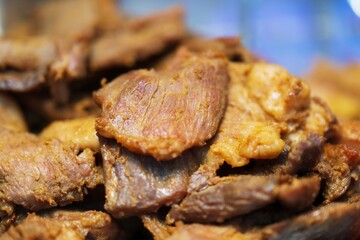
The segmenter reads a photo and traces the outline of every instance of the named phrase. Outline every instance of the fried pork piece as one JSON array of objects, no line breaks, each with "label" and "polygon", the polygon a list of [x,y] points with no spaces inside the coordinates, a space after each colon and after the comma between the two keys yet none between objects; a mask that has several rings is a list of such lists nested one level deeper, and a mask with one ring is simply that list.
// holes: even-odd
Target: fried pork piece
[{"label": "fried pork piece", "polygon": [[351,172],[354,168],[354,167],[360,163],[360,156],[358,152],[349,146],[345,145],[334,145],[326,144],[321,158],[319,162],[315,167],[314,171],[318,173],[325,182],[325,186],[323,192],[325,203],[331,202],[343,195],[349,187],[351,182]]},{"label": "fried pork piece", "polygon": [[81,149],[91,148],[94,151],[98,151],[100,147],[98,138],[96,134],[95,125],[95,117],[87,117],[85,118],[79,118],[70,120],[56,121],[53,122],[48,126],[40,133],[40,137],[44,139],[57,139],[65,143],[70,144],[75,144]]},{"label": "fried pork piece", "polygon": [[217,183],[201,191],[191,193],[178,205],[173,205],[166,219],[168,224],[172,224],[176,221],[195,222],[222,222],[226,219],[240,215],[246,214],[270,204],[278,200],[286,207],[297,210],[302,210],[310,206],[318,194],[320,187],[320,178],[315,176],[310,178],[296,179],[285,179],[274,176],[263,176],[239,175],[239,176],[220,178]]},{"label": "fried pork piece", "polygon": [[339,136],[339,143],[342,143],[350,146],[356,150],[360,152],[360,121],[354,120],[350,121],[345,121],[340,123]]},{"label": "fried pork piece", "polygon": [[113,224],[109,215],[103,212],[90,210],[91,211],[81,211],[59,210],[55,210],[49,212],[42,215],[42,217],[55,221],[61,222],[65,226],[73,228],[80,232],[87,239],[97,239],[101,240],[106,239],[116,239],[120,233],[118,228],[114,222]]},{"label": "fried pork piece", "polygon": [[128,22],[126,27],[117,32],[106,34],[95,41],[91,48],[90,59],[90,68],[94,71],[115,67],[131,67],[138,62],[160,53],[170,46],[184,38],[186,33],[183,18],[183,9],[179,7],[174,7],[158,13]]},{"label": "fried pork piece", "polygon": [[201,54],[194,54],[184,49],[180,49],[166,71],[157,72],[153,70],[142,70],[132,71],[119,77],[99,90],[94,95],[94,99],[102,108],[101,116],[96,120],[96,129],[102,136],[114,138],[125,147],[130,150],[138,153],[151,155],[158,160],[167,160],[175,158],[188,148],[204,145],[206,140],[210,139],[215,133],[222,117],[225,107],[228,80],[226,67],[227,63],[224,58],[205,53]]},{"label": "fried pork piece", "polygon": [[359,96],[360,90],[360,85],[358,81],[360,74],[360,68],[358,64],[351,64],[341,67],[329,62],[325,60],[319,60],[310,72],[303,78],[310,84],[313,94],[324,99],[338,118],[344,120],[359,119],[360,115],[360,108],[359,104],[360,100]]},{"label": "fried pork piece", "polygon": [[219,239],[228,240],[258,240],[262,239],[260,234],[254,233],[250,233],[244,234],[238,231],[235,227],[231,226],[218,226],[214,225],[192,224],[181,224],[180,222],[172,232],[171,236],[165,239],[168,240],[180,240],[184,239],[203,240],[215,240]]},{"label": "fried pork piece", "polygon": [[280,124],[285,121],[291,122],[296,121],[302,121],[304,111],[309,105],[310,101],[308,88],[299,80],[292,77],[282,68],[274,65],[258,63],[253,65],[235,64],[231,64],[229,68],[231,80],[230,85],[230,92],[228,98],[228,106],[226,110],[224,118],[220,126],[218,135],[211,147],[211,151],[220,157],[233,167],[238,167],[248,164],[250,159],[272,159],[277,157],[285,147],[285,143],[280,134],[292,126]]},{"label": "fried pork piece", "polygon": [[[115,0],[64,0],[62,1],[53,1],[42,4],[37,11],[37,19],[36,23],[38,26],[38,31],[40,34],[63,39],[67,41],[82,40],[91,40],[100,32],[110,30],[118,27],[121,22],[121,17],[117,9],[117,4]],[[79,14],[79,9],[81,9],[81,14]]]},{"label": "fried pork piece", "polygon": [[26,131],[27,129],[27,125],[24,119],[24,117],[19,107],[13,98],[12,98],[8,95],[4,93],[0,93],[0,121],[1,127],[7,128],[16,131]]},{"label": "fried pork piece", "polygon": [[74,201],[81,201],[88,188],[93,188],[103,180],[99,168],[95,166],[95,160],[93,153],[90,149],[85,149],[81,154],[77,147],[67,144],[62,143],[57,140],[43,140],[29,133],[14,132],[0,127],[0,132],[2,137],[0,141],[0,151],[3,158],[0,164],[0,172],[1,180],[0,187],[1,191],[0,200],[18,205],[34,211],[60,205],[61,206],[68,204]]},{"label": "fried pork piece", "polygon": [[261,231],[264,239],[269,239],[274,240],[279,239],[332,239],[336,240],[341,239],[358,239],[360,236],[359,227],[360,229],[360,205],[357,203],[352,204],[344,203],[332,203],[325,206],[293,218],[266,227]]},{"label": "fried pork piece", "polygon": [[181,200],[186,194],[189,177],[197,168],[200,165],[201,159],[197,159],[195,155],[190,151],[184,153],[176,159],[166,162],[159,162],[150,157],[138,155],[129,151],[122,147],[113,140],[100,138],[101,152],[103,159],[103,163],[105,183],[106,199],[105,209],[115,217],[120,218],[130,216],[155,212],[163,205],[170,205]]},{"label": "fried pork piece", "polygon": [[41,37],[31,37],[33,38],[17,39],[0,39],[0,89],[5,90],[18,91],[18,92],[31,90],[41,85],[45,82],[46,69],[54,60],[57,56],[55,43],[48,39]]},{"label": "fried pork piece", "polygon": [[153,214],[151,215],[145,215],[141,216],[141,219],[146,229],[148,229],[153,236],[155,240],[161,240],[166,239],[171,235],[171,231],[173,228],[173,226],[166,225],[165,222],[161,221],[157,215]]},{"label": "fried pork piece", "polygon": [[51,239],[96,239],[100,240],[107,239],[115,239],[118,230],[112,225],[110,216],[105,213],[96,211],[85,211],[87,212],[73,211],[57,210],[42,216],[38,216],[34,214],[30,214],[27,218],[16,226],[12,226],[5,234],[0,237],[0,239],[36,239],[40,240]]},{"label": "fried pork piece", "polygon": [[0,69],[8,69],[6,68],[21,70],[35,70],[46,67],[56,58],[56,47],[53,41],[47,38],[43,37],[30,37],[32,38],[16,39],[0,39]]}]

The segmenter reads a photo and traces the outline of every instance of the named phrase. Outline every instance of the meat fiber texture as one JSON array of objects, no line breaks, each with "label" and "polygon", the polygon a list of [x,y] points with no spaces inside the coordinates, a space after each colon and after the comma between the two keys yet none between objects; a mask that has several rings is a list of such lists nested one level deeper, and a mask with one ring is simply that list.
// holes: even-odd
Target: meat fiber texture
[{"label": "meat fiber texture", "polygon": [[96,129],[103,137],[114,138],[126,148],[137,153],[150,155],[159,160],[167,160],[174,159],[187,149],[196,146],[202,146],[215,134],[225,109],[228,79],[227,70],[227,62],[224,57],[210,54],[194,54],[184,49],[180,49],[167,69],[160,72],[153,70],[138,70],[122,75],[96,92],[93,96],[102,109],[101,115],[96,122]]}]

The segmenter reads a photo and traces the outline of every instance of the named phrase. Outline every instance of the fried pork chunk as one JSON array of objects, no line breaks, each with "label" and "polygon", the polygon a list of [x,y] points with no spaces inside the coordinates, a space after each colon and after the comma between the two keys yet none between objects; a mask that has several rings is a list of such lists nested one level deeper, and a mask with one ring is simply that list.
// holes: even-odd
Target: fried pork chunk
[{"label": "fried pork chunk", "polygon": [[25,121],[24,117],[19,107],[15,101],[12,97],[4,93],[0,93],[0,121],[1,127],[7,128],[16,131],[26,131],[27,129],[27,125]]},{"label": "fried pork chunk", "polygon": [[126,24],[127,26],[116,32],[106,34],[95,41],[91,48],[90,59],[90,68],[95,71],[113,67],[131,67],[138,62],[160,53],[165,50],[170,46],[184,38],[186,33],[183,18],[183,10],[179,7],[174,7],[152,15],[130,21]]},{"label": "fried pork chunk", "polygon": [[298,79],[292,77],[282,68],[274,65],[257,63],[253,65],[233,64],[229,65],[229,70],[231,79],[230,90],[228,97],[228,104],[223,121],[220,126],[219,132],[210,150],[215,154],[219,156],[229,164],[235,167],[239,167],[247,164],[250,159],[272,159],[277,157],[281,153],[285,146],[285,142],[280,135],[291,127],[289,122],[296,121],[300,121],[303,117],[305,109],[310,105],[309,88]]},{"label": "fried pork chunk", "polygon": [[210,139],[216,132],[225,108],[228,81],[227,68],[227,61],[221,56],[214,55],[210,53],[194,54],[183,48],[178,51],[172,62],[167,69],[159,72],[152,70],[142,70],[132,71],[119,77],[99,90],[94,95],[94,99],[102,108],[101,116],[96,120],[96,128],[99,133],[106,137],[114,138],[125,147],[132,151],[153,156],[158,160],[167,160],[175,158],[188,148],[204,145],[206,140]]},{"label": "fried pork chunk", "polygon": [[95,117],[87,117],[85,118],[79,118],[71,120],[55,121],[48,126],[40,133],[40,137],[47,139],[51,139],[55,138],[65,143],[77,145],[81,149],[91,148],[94,151],[98,151],[100,147],[98,138],[96,134],[95,125]]},{"label": "fried pork chunk", "polygon": [[155,212],[162,206],[171,204],[179,201],[185,196],[190,175],[197,169],[200,164],[201,160],[194,154],[190,150],[184,153],[179,157],[171,161],[164,162],[160,162],[151,157],[138,155],[129,151],[118,144],[113,140],[101,138],[101,152],[103,159],[103,163],[105,183],[106,199],[105,209],[115,217],[119,218]]},{"label": "fried pork chunk", "polygon": [[5,202],[13,203],[34,211],[60,205],[61,206],[68,204],[74,201],[81,201],[88,188],[94,188],[98,183],[102,182],[102,177],[99,169],[95,165],[95,161],[93,153],[90,149],[86,149],[81,153],[77,147],[63,143],[58,140],[43,140],[29,133],[14,132],[1,127],[0,153],[3,158],[0,164],[0,174],[1,178],[0,189],[0,199]]},{"label": "fried pork chunk", "polygon": [[12,226],[5,234],[0,237],[0,239],[11,239],[15,240],[19,239],[36,239],[40,240],[53,239],[68,239],[72,240],[83,239],[93,239],[97,240],[112,239],[116,236],[117,230],[115,226],[111,224],[111,219],[109,215],[105,213],[97,211],[86,211],[84,212],[78,211],[56,210],[41,216],[38,216],[34,214],[31,214],[23,221],[16,226]]},{"label": "fried pork chunk", "polygon": [[116,28],[121,24],[121,16],[117,10],[117,4],[115,0],[64,0],[62,1],[57,1],[47,2],[41,5],[37,11],[37,15],[36,24],[38,33],[55,38],[60,38],[67,41],[86,40],[92,40],[98,33]]}]

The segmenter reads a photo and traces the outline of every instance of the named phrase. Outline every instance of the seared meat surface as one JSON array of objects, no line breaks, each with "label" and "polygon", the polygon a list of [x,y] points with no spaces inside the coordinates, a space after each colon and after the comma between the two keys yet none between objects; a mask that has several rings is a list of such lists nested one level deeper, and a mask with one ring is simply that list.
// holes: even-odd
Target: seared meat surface
[{"label": "seared meat surface", "polygon": [[0,174],[1,178],[0,189],[0,200],[22,206],[33,211],[56,206],[62,206],[70,203],[74,201],[81,201],[86,193],[86,188],[93,188],[102,181],[102,176],[95,164],[93,153],[90,149],[86,149],[82,152],[75,146],[62,143],[57,140],[41,140],[36,136],[29,133],[14,132],[0,127],[0,132],[2,137],[0,141],[0,153],[3,157],[0,166]]},{"label": "seared meat surface", "polygon": [[200,163],[201,159],[197,159],[195,155],[190,151],[185,153],[176,159],[168,162],[157,162],[154,158],[138,155],[129,151],[112,140],[101,138],[101,152],[103,159],[106,195],[106,200],[105,209],[115,217],[121,217],[156,212],[162,205],[170,205],[181,200],[185,196],[190,175],[196,170]]},{"label": "seared meat surface", "polygon": [[95,99],[102,109],[101,115],[96,122],[96,130],[103,136],[115,139],[125,147],[130,150],[138,153],[150,155],[159,160],[167,160],[175,158],[188,148],[202,145],[215,134],[225,109],[228,78],[226,69],[227,63],[223,57],[203,54],[194,54],[184,49],[180,49],[167,70],[160,72],[152,70],[142,70],[132,71],[119,77],[93,94]]}]

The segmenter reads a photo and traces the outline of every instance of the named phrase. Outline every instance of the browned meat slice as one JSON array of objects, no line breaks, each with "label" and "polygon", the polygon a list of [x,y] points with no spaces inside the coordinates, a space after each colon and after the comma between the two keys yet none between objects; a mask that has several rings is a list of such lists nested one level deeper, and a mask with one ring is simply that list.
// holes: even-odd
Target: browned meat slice
[{"label": "browned meat slice", "polygon": [[262,230],[263,238],[272,240],[281,239],[286,239],[290,240],[294,239],[333,239],[339,240],[343,239],[345,240],[358,239],[360,236],[360,208],[359,204],[335,203],[330,204],[318,209],[279,223],[276,223],[267,227]]},{"label": "browned meat slice", "polygon": [[154,158],[137,155],[121,147],[114,141],[101,138],[101,152],[103,159],[104,174],[105,180],[106,200],[105,209],[115,217],[121,218],[122,217],[154,212],[162,206],[171,204],[180,201],[186,194],[189,177],[196,169],[199,165],[201,160],[196,158],[190,151],[184,153],[176,159],[166,162],[157,162]]},{"label": "browned meat slice", "polygon": [[147,228],[149,230],[155,240],[160,240],[167,239],[170,235],[172,233],[170,233],[173,227],[171,226],[166,225],[165,222],[161,221],[158,216],[154,215],[145,215],[141,216],[141,219],[146,229]]},{"label": "browned meat slice", "polygon": [[182,44],[192,51],[199,52],[211,50],[212,51],[224,53],[229,59],[235,61],[239,61],[248,63],[257,61],[256,59],[241,43],[239,37],[227,37],[222,38],[209,39],[197,38],[191,38]]},{"label": "browned meat slice", "polygon": [[301,210],[310,206],[315,199],[320,189],[320,179],[317,177],[289,180],[273,176],[261,176],[241,175],[243,176],[230,177],[224,178],[214,185],[209,187],[202,191],[190,193],[179,205],[173,205],[167,216],[167,223],[171,224],[180,220],[187,222],[222,222],[226,219],[236,216],[246,214],[270,204],[278,199],[283,204],[287,207]]},{"label": "browned meat slice", "polygon": [[24,117],[19,107],[15,101],[16,100],[12,98],[8,95],[4,93],[0,93],[0,123],[1,127],[3,127],[16,131],[26,131],[27,129],[27,125],[25,121]]},{"label": "browned meat slice", "polygon": [[46,71],[44,69],[40,69],[38,70],[22,72],[16,71],[12,71],[0,72],[0,90],[12,91],[19,92],[26,92],[35,89],[44,84],[46,79],[45,78]]},{"label": "browned meat slice", "polygon": [[42,217],[49,219],[55,222],[59,222],[65,226],[70,227],[77,230],[87,239],[96,239],[100,240],[105,239],[117,239],[120,233],[118,228],[115,223],[112,223],[111,218],[108,214],[98,211],[78,211],[60,210],[56,210],[43,214]]},{"label": "browned meat slice", "polygon": [[0,39],[0,69],[5,69],[30,70],[35,70],[46,67],[56,58],[56,47],[53,41],[45,38],[32,37],[34,38],[16,39]]},{"label": "browned meat slice", "polygon": [[67,239],[74,240],[83,240],[84,236],[80,232],[75,229],[68,227],[64,225],[59,222],[55,222],[51,220],[42,218],[33,214],[28,216],[25,221],[15,227],[13,226],[4,234],[0,238],[0,239],[5,240],[32,240],[36,239],[43,240],[47,239],[52,240],[63,240]]},{"label": "browned meat slice", "polygon": [[[65,0],[61,1],[54,1],[43,4],[41,6],[37,11],[37,19],[36,23],[38,26],[38,33],[55,38],[60,38],[67,41],[80,40],[92,40],[100,30],[100,32],[118,27],[121,22],[120,16],[117,10],[117,4],[115,0]],[[79,14],[79,9],[81,9],[81,14]]]},{"label": "browned meat slice", "polygon": [[62,143],[55,139],[50,141],[42,140],[36,136],[28,133],[13,132],[4,128],[0,128],[1,137],[0,142],[0,155],[3,156],[0,166],[0,199],[6,202],[17,204],[34,211],[59,205],[65,205],[74,201],[78,201],[82,200],[87,188],[93,188],[103,180],[99,170],[95,165],[95,161],[92,150],[86,149],[80,153],[79,149],[74,146]]},{"label": "browned meat slice", "polygon": [[183,20],[183,9],[178,7],[174,7],[163,11],[140,19],[136,19],[128,23],[126,28],[114,33],[107,34],[96,40],[91,49],[90,64],[90,68],[93,70],[99,70],[114,67],[131,67],[139,61],[144,60],[156,54],[160,53],[167,48],[182,39],[185,35],[185,28]]},{"label": "browned meat slice", "polygon": [[326,203],[329,203],[343,195],[349,187],[351,182],[351,171],[356,165],[360,163],[360,156],[358,152],[350,147],[346,145],[332,145],[328,144],[324,146],[324,151],[321,158],[319,162],[315,167],[314,171],[318,173],[325,182],[325,188],[323,192],[323,195]]},{"label": "browned meat slice", "polygon": [[158,160],[167,160],[175,158],[188,148],[202,145],[215,134],[225,109],[227,82],[228,84],[226,61],[223,57],[203,54],[193,54],[185,49],[180,49],[167,71],[158,72],[151,70],[142,70],[132,71],[119,77],[99,90],[94,95],[95,100],[102,108],[102,113],[96,122],[96,129],[102,136],[114,138],[125,147],[134,152],[151,155]]},{"label": "browned meat slice", "polygon": [[181,240],[185,239],[200,240],[216,240],[220,239],[227,240],[258,240],[262,239],[261,234],[255,233],[247,233],[245,234],[238,231],[235,227],[231,226],[201,225],[203,224],[180,224],[182,223],[176,225],[176,228],[172,231],[172,235],[165,240]]},{"label": "browned meat slice", "polygon": [[53,122],[48,126],[40,133],[40,137],[44,139],[56,139],[60,140],[65,143],[70,144],[75,144],[81,149],[89,148],[94,151],[98,151],[100,147],[98,138],[96,134],[95,125],[95,117],[87,117],[85,118],[79,118],[70,120],[56,121]]},{"label": "browned meat slice", "polygon": [[60,240],[61,239],[94,239],[98,240],[103,239],[115,239],[117,233],[114,225],[112,225],[110,216],[103,212],[91,211],[82,212],[70,211],[63,211],[55,211],[42,217],[38,216],[34,214],[30,214],[26,219],[16,226],[12,226],[5,234],[0,237],[0,239],[30,239],[35,239],[39,240],[54,239]]}]

